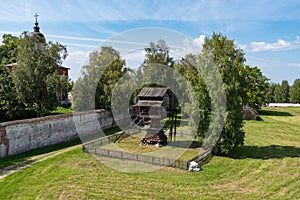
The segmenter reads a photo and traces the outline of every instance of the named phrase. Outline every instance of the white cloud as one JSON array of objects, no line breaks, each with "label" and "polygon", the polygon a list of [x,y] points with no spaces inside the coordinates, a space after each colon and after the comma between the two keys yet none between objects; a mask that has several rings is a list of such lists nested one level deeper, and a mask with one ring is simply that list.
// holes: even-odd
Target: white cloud
[{"label": "white cloud", "polygon": [[66,45],[68,48],[68,46],[81,47],[93,48],[93,49],[97,47],[97,45],[91,45],[87,44],[75,43],[63,42],[63,45]]},{"label": "white cloud", "polygon": [[202,48],[203,43],[204,44],[206,37],[205,35],[200,35],[199,37],[192,40],[192,42],[194,45],[195,46],[200,47],[198,48]]},{"label": "white cloud", "polygon": [[88,58],[90,52],[80,51],[73,51],[69,53],[68,52],[68,56],[66,60],[75,60],[79,61],[78,60],[82,61],[84,59]]},{"label": "white cloud", "polygon": [[79,37],[71,36],[63,35],[48,35],[46,36],[52,38],[65,39],[72,40],[87,41],[100,42],[107,41],[104,39],[95,38]]},{"label": "white cloud", "polygon": [[299,11],[295,2],[283,0],[278,0],[275,2],[270,0],[264,1],[254,1],[248,2],[246,7],[244,1],[236,1],[232,0],[225,3],[221,0],[209,1],[204,0],[198,1],[187,0],[185,1],[175,1],[171,0],[161,1],[134,1],[134,5],[126,1],[84,1],[80,0],[66,1],[42,1],[38,0],[24,1],[1,0],[0,5],[0,20],[19,21],[32,21],[33,13],[38,11],[44,15],[40,17],[46,20],[57,21],[81,21],[102,20],[100,21],[123,20],[168,20],[191,21],[220,20],[249,19],[299,19]]},{"label": "white cloud", "polygon": [[136,50],[128,52],[126,52],[123,54],[121,54],[121,56],[126,62],[126,66],[128,66],[130,68],[135,68],[139,67],[142,63],[145,57],[145,53],[144,49],[136,49]]},{"label": "white cloud", "polygon": [[184,47],[183,45],[182,49],[177,49],[173,50],[174,55],[175,54],[179,54],[181,55],[183,54],[185,55],[191,53],[200,53],[202,51],[203,45],[205,41],[206,37],[205,35],[200,35],[200,36],[191,40],[186,38],[186,39],[183,40]]},{"label": "white cloud", "polygon": [[244,51],[246,51],[248,49],[247,45],[237,44],[237,47],[243,50]]},{"label": "white cloud", "polygon": [[[170,49],[170,55],[174,60],[179,59],[186,55],[190,53],[199,53],[202,49],[202,45],[204,44],[206,36],[204,35],[200,35],[200,36],[191,40],[192,39],[187,39],[187,38],[183,40],[181,45],[169,45]],[[128,49],[118,49],[121,53],[121,57],[125,59],[126,61],[126,65],[132,68],[138,67],[143,61],[145,57],[145,53],[144,48],[140,49],[137,49],[132,51],[128,51]],[[148,44],[142,44],[145,46]]]},{"label": "white cloud", "polygon": [[300,63],[289,63],[288,66],[295,67],[300,67]]},{"label": "white cloud", "polygon": [[293,49],[300,48],[300,38],[298,35],[296,39],[297,40],[291,41],[287,41],[280,39],[276,40],[278,41],[273,43],[261,42],[252,42],[250,45],[249,51],[253,52],[270,51],[288,50]]},{"label": "white cloud", "polygon": [[88,61],[89,53],[91,52],[79,51],[70,51],[72,52],[68,52],[68,57],[63,62],[63,66],[69,67],[70,68],[70,72],[69,75],[72,80],[76,80],[80,74],[81,69]]},{"label": "white cloud", "polygon": [[[112,46],[116,48],[117,49],[123,49],[118,46],[131,45],[133,45],[129,47],[132,48],[133,46],[142,47],[144,48],[145,47],[149,44],[147,43],[137,42],[131,41],[111,39],[92,38],[86,37],[79,37],[64,35],[47,35],[47,38],[53,38],[60,39],[68,41],[68,43],[64,43],[64,44],[72,46],[85,47],[90,47],[95,48],[99,46],[99,44],[108,46]],[[72,40],[84,42],[86,43],[81,43],[75,42],[77,43],[71,43]],[[129,49],[124,49],[127,50]],[[1,30],[0,32],[1,34]]]},{"label": "white cloud", "polygon": [[20,36],[21,34],[21,32],[9,31],[4,31],[0,30],[0,34],[2,35],[3,34],[11,34],[15,36]]},{"label": "white cloud", "polygon": [[235,39],[234,41],[234,45],[238,48],[243,49],[241,50],[246,51],[248,49],[247,45],[245,45],[238,43]]}]

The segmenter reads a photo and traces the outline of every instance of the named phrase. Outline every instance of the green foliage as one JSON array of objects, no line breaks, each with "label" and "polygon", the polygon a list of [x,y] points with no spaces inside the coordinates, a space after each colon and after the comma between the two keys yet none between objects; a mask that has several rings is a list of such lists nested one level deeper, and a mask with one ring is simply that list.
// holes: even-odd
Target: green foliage
[{"label": "green foliage", "polygon": [[275,86],[274,95],[274,102],[279,103],[283,102],[282,101],[281,94],[281,85],[279,84]]},{"label": "green foliage", "polygon": [[276,102],[275,100],[275,96],[274,96],[276,88],[278,87],[278,84],[274,83],[271,82],[269,85],[268,89],[267,87],[266,99],[266,103],[271,103]]},{"label": "green foliage", "polygon": [[109,110],[111,107],[111,98],[113,89],[120,78],[127,72],[127,68],[125,66],[125,60],[121,59],[119,53],[112,47],[105,46],[101,47],[101,51],[95,51],[90,54],[90,60],[88,65],[84,66],[84,70],[82,76],[75,83],[73,100],[74,102],[74,109],[78,111],[87,110],[97,109],[102,108]]},{"label": "green foliage", "polygon": [[291,102],[294,103],[300,103],[300,79],[296,79],[293,84],[291,88],[291,92],[290,90],[291,96],[290,94],[291,98]]},{"label": "green foliage", "polygon": [[283,80],[281,84],[280,86],[280,84],[276,85],[274,92],[274,101],[277,103],[286,103],[290,102],[290,97],[289,93],[290,87],[288,83],[288,81],[284,80]]},{"label": "green foliage", "polygon": [[[206,136],[208,131],[212,133],[206,142],[211,144],[215,139],[217,130],[221,123],[223,116],[222,108],[214,108],[212,113],[212,105],[221,105],[223,100],[218,98],[223,91],[217,88],[225,88],[227,100],[226,122],[220,138],[217,144],[222,153],[226,153],[236,146],[243,144],[244,136],[242,129],[243,124],[242,117],[242,103],[247,100],[247,94],[245,88],[247,88],[244,65],[244,53],[239,49],[235,49],[234,42],[219,34],[214,34],[211,39],[206,39],[201,56],[189,55],[180,60],[178,64],[174,64],[173,60],[169,55],[169,50],[165,43],[160,41],[156,44],[152,42],[146,50],[146,57],[144,62],[140,69],[140,73],[143,77],[148,76],[144,80],[162,80],[158,82],[164,82],[174,76],[172,73],[166,75],[169,77],[163,77],[157,63],[166,66],[175,67],[176,70],[184,76],[191,86],[191,89],[182,90],[183,96],[197,99],[197,105],[192,102],[188,102],[184,105],[183,110],[192,116],[190,122],[193,127],[197,127],[197,130],[192,130],[196,135],[200,142],[204,142],[203,140]],[[214,70],[212,65],[216,66],[221,75],[222,80],[224,84],[220,86],[216,82],[219,77],[209,72]],[[254,82],[259,78],[259,70],[254,72],[248,76],[254,80],[248,80]],[[216,119],[211,118],[212,114]],[[181,79],[176,81],[180,83]],[[178,86],[184,88],[184,86]]]},{"label": "green foliage", "polygon": [[169,48],[164,40],[160,40],[156,43],[152,42],[150,42],[148,47],[145,48],[145,54],[146,52],[145,59],[143,65],[144,66],[154,63],[162,64],[173,68],[174,62],[171,56],[170,58],[169,52]]},{"label": "green foliage", "polygon": [[18,46],[20,42],[20,38],[10,35],[12,34],[3,34],[2,39],[2,44],[0,47],[0,121],[5,121],[18,118],[22,112],[22,104],[20,104],[17,98],[16,93],[15,86],[12,80],[12,77],[8,70],[8,68],[4,65],[15,63],[17,58]]},{"label": "green foliage", "polygon": [[[207,133],[210,121],[211,104],[211,100],[209,94],[208,89],[201,74],[197,70],[195,64],[197,57],[191,54],[187,54],[185,58],[181,59],[179,63],[175,65],[175,69],[185,77],[188,81],[191,87],[192,88],[182,89],[183,96],[190,96],[190,98],[194,98],[199,103],[196,105],[192,104],[195,103],[187,100],[189,99],[185,99],[185,104],[183,107],[184,112],[192,116],[191,117],[189,123],[192,128],[192,134],[195,135],[198,141],[202,143],[206,133]],[[184,81],[176,80],[180,83]],[[197,108],[194,106],[198,106]]]},{"label": "green foliage", "polygon": [[168,80],[172,80],[168,77],[173,77],[173,75],[171,74],[165,73],[164,69],[165,67],[169,67],[174,68],[174,62],[172,57],[170,57],[169,52],[169,48],[164,40],[160,40],[156,43],[152,42],[149,43],[148,47],[145,48],[145,58],[143,63],[140,67],[139,70],[141,71],[142,75],[141,79],[142,81],[141,85],[146,85],[151,87],[160,86],[151,82],[154,80],[158,83],[165,83],[167,79]]},{"label": "green foliage", "polygon": [[0,63],[5,64],[7,64],[16,63],[17,61],[18,45],[19,47],[20,39],[17,37],[13,36],[10,34],[3,34],[2,39],[2,44],[0,47]]},{"label": "green foliage", "polygon": [[8,71],[6,66],[4,65],[0,65],[0,121],[5,121],[10,119],[14,119],[20,116],[22,109],[23,106],[18,101],[16,92],[14,84],[12,78],[11,74]]},{"label": "green foliage", "polygon": [[[199,173],[191,172],[167,167],[150,173],[126,173],[115,170],[96,160],[92,155],[82,152],[81,147],[64,153],[35,164],[21,171],[7,177],[0,182],[0,195],[2,199],[122,199],[168,199],[243,199],[247,200],[260,199],[299,199],[300,195],[299,183],[300,139],[299,108],[284,108],[277,111],[290,113],[291,117],[262,115],[263,121],[247,121],[244,126],[247,137],[245,139],[245,146],[236,148],[232,153],[225,157],[215,156],[206,164],[202,166],[203,170]],[[43,148],[37,152],[33,152],[27,157],[50,151]],[[14,158],[13,162],[25,160],[24,156],[18,160]]]},{"label": "green foliage", "polygon": [[59,106],[57,107],[55,107],[57,108],[49,113],[52,114],[68,114],[73,112],[74,111],[70,108],[67,108]]},{"label": "green foliage", "polygon": [[281,100],[283,103],[287,103],[290,102],[290,97],[289,93],[290,87],[288,81],[284,80],[283,79],[281,86]]},{"label": "green foliage", "polygon": [[264,76],[261,71],[258,67],[251,67],[247,65],[245,66],[246,82],[246,90],[247,96],[245,100],[244,98],[244,105],[248,105],[256,109],[260,109],[267,101],[267,91],[269,87],[268,83],[269,79]]},{"label": "green foliage", "polygon": [[94,83],[94,79],[93,79],[89,76],[85,75],[85,76],[78,78],[74,85],[72,92],[73,102],[72,101],[73,110],[76,111],[80,111],[91,110],[95,109],[95,104],[94,100],[95,96],[95,91],[92,89],[97,87],[98,86]]},{"label": "green foliage", "polygon": [[[208,58],[210,59],[214,66],[217,66],[223,80],[223,86],[225,90],[226,94],[227,102],[227,107],[224,127],[220,137],[216,145],[222,153],[227,153],[236,146],[243,145],[244,139],[244,133],[242,129],[243,125],[242,112],[243,99],[247,99],[247,95],[244,88],[246,88],[246,80],[244,70],[244,64],[245,60],[243,50],[235,48],[234,41],[228,39],[220,34],[216,34],[214,33],[211,39],[206,39],[203,46],[203,50],[201,56],[204,60]],[[214,82],[214,79],[210,80]]]},{"label": "green foliage", "polygon": [[22,102],[29,108],[35,109],[40,117],[49,111],[55,109],[57,103],[57,99],[60,89],[60,81],[58,77],[59,69],[58,65],[61,64],[61,60],[66,57],[66,48],[60,44],[56,43],[41,43],[37,37],[32,37],[24,32],[20,42],[20,48],[18,54],[17,61],[18,65],[13,69],[13,78],[15,85],[18,99]]}]

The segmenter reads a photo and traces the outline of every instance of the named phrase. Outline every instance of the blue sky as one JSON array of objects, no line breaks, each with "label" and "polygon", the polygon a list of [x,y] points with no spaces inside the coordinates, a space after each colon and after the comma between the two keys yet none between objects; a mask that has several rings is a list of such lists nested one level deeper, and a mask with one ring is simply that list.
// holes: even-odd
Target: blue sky
[{"label": "blue sky", "polygon": [[128,0],[109,1],[89,0],[53,0],[49,1],[43,0],[1,0],[0,5],[0,34],[9,33],[19,36],[24,31],[31,31],[34,24],[34,15],[37,11],[39,15],[38,21],[42,32],[48,41],[57,41],[67,46],[69,54],[68,58],[63,64],[71,68],[70,74],[73,80],[77,78],[80,68],[87,59],[87,55],[104,41],[126,31],[139,28],[150,27],[166,28],[180,32],[197,41],[202,42],[203,36],[210,37],[213,32],[221,33],[236,42],[236,46],[244,50],[247,63],[252,66],[258,66],[263,72],[268,77],[274,82],[280,82],[287,79],[291,85],[295,79],[300,77],[300,1],[294,0],[262,0],[242,1],[230,0],[226,1],[218,0],[185,1],[167,0],[162,1]]}]

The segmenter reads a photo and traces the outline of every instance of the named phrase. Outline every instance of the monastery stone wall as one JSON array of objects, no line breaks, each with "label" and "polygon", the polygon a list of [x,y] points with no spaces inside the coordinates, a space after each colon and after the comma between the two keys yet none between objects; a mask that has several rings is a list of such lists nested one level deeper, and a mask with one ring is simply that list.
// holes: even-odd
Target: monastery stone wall
[{"label": "monastery stone wall", "polygon": [[48,116],[44,117],[0,123],[0,158],[25,152],[34,149],[52,145],[72,140],[79,137],[95,133],[100,129],[106,129],[115,126],[113,118],[110,112],[103,110],[96,110],[89,112],[81,112],[68,114]]}]

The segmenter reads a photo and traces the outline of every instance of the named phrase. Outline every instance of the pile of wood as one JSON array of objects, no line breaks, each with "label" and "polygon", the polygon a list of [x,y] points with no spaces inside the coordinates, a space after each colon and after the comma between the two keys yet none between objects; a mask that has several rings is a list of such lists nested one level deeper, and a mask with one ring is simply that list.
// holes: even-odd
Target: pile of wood
[{"label": "pile of wood", "polygon": [[141,145],[157,145],[162,146],[167,145],[167,136],[165,135],[163,130],[158,131],[160,132],[153,133],[153,130],[149,129],[148,131],[147,129],[147,133],[146,135],[141,141]]}]

